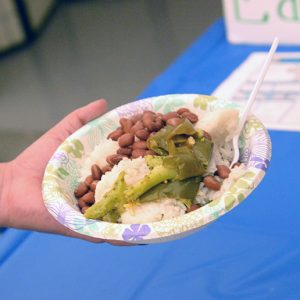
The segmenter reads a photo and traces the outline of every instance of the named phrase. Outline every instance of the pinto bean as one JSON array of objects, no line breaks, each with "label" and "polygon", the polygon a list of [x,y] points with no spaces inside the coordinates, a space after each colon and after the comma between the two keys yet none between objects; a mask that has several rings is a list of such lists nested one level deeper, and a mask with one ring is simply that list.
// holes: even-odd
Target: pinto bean
[{"label": "pinto bean", "polygon": [[219,177],[223,179],[228,178],[231,171],[229,167],[225,165],[218,165],[216,166],[217,168],[217,172]]},{"label": "pinto bean", "polygon": [[146,110],[143,112],[143,116],[148,115],[152,115],[154,118],[156,115],[156,113],[150,110]]},{"label": "pinto bean", "polygon": [[174,118],[172,118],[168,119],[166,123],[168,123],[166,124],[174,127],[175,127],[179,125],[183,120],[183,119],[176,117]]},{"label": "pinto bean", "polygon": [[86,177],[85,181],[84,181],[87,186],[89,186],[93,181],[94,180],[92,175],[90,175]]},{"label": "pinto bean", "polygon": [[193,113],[189,112],[183,112],[181,116],[187,119],[192,123],[196,123],[199,119],[197,115]]},{"label": "pinto bean", "polygon": [[140,129],[142,130],[138,130],[135,132],[135,136],[141,140],[145,141],[146,140],[147,140],[150,134],[150,132],[149,131],[145,129]]},{"label": "pinto bean", "polygon": [[125,156],[130,156],[132,152],[132,149],[130,148],[120,148],[117,150],[117,154],[119,154]]},{"label": "pinto bean", "polygon": [[198,122],[199,119],[197,115],[192,113],[187,116],[187,117],[191,123],[195,123]]},{"label": "pinto bean", "polygon": [[119,154],[113,154],[108,156],[107,155],[106,160],[108,164],[113,166],[114,165],[118,164],[123,158],[123,156]]},{"label": "pinto bean", "polygon": [[207,139],[211,141],[212,139],[209,133],[203,130],[203,136]]},{"label": "pinto bean", "polygon": [[132,152],[132,158],[144,157],[146,154],[147,150],[143,149],[134,149]]},{"label": "pinto bean", "polygon": [[190,110],[186,108],[181,108],[177,110],[177,113],[180,115],[186,112],[190,112]]},{"label": "pinto bean", "polygon": [[162,120],[166,122],[167,122],[168,119],[179,117],[178,113],[176,112],[170,112],[162,116]]},{"label": "pinto bean", "polygon": [[139,141],[135,142],[132,146],[132,148],[133,150],[138,149],[147,149],[147,145],[146,141]]},{"label": "pinto bean", "polygon": [[81,199],[79,199],[78,202],[78,206],[81,208],[85,207],[88,205]]},{"label": "pinto bean", "polygon": [[131,120],[133,123],[134,124],[138,121],[142,119],[142,114],[137,114],[133,116],[132,115]]},{"label": "pinto bean", "polygon": [[193,204],[187,209],[187,213],[191,212],[199,208],[200,206],[197,204]]},{"label": "pinto bean", "polygon": [[135,124],[135,125],[131,127],[130,134],[131,132],[134,136],[135,134],[138,130],[142,130],[144,129],[144,125],[142,121],[140,120],[138,120]]},{"label": "pinto bean", "polygon": [[122,128],[124,133],[126,133],[130,132],[131,128],[132,128],[133,124],[132,120],[127,118],[121,118],[119,121],[120,124]]},{"label": "pinto bean", "polygon": [[210,189],[213,190],[220,190],[221,186],[221,183],[216,180],[213,176],[206,176],[203,180],[205,186]]},{"label": "pinto bean", "polygon": [[120,136],[124,133],[122,128],[120,127],[118,128],[114,131],[110,133],[107,137],[107,139],[111,139],[115,141],[117,141]]},{"label": "pinto bean", "polygon": [[238,167],[241,165],[241,162],[236,162],[233,166],[233,168]]},{"label": "pinto bean", "polygon": [[162,119],[161,118],[157,118],[151,119],[150,118],[143,121],[146,128],[151,134],[151,132],[155,132],[161,129],[164,125],[164,123]]},{"label": "pinto bean", "polygon": [[109,171],[111,171],[112,167],[112,166],[108,164],[109,165],[104,166],[102,169],[103,174],[104,174]]},{"label": "pinto bean", "polygon": [[146,155],[157,155],[155,154],[157,153],[152,150],[147,150],[145,154]]},{"label": "pinto bean", "polygon": [[93,192],[95,192],[97,184],[99,181],[98,180],[94,180],[90,185],[90,190]]},{"label": "pinto bean", "polygon": [[83,196],[79,199],[79,206],[80,204],[80,203],[84,202],[86,206],[88,204],[93,204],[95,202],[94,193],[95,192],[89,192]]},{"label": "pinto bean", "polygon": [[81,208],[81,211],[83,215],[89,207],[90,206],[85,206]]},{"label": "pinto bean", "polygon": [[153,122],[155,121],[153,121],[145,123],[146,128],[147,128],[150,132],[157,131],[157,127],[159,127]]},{"label": "pinto bean", "polygon": [[154,129],[155,114],[150,113],[147,111],[146,110],[143,114],[142,121],[144,126],[151,131],[155,130]]},{"label": "pinto bean", "polygon": [[160,118],[156,118],[153,123],[153,131],[159,131],[164,125],[164,123],[162,119]]},{"label": "pinto bean", "polygon": [[84,195],[89,191],[89,187],[88,186],[85,182],[81,182],[75,190],[74,193],[74,195],[78,198],[82,197]]},{"label": "pinto bean", "polygon": [[130,133],[126,133],[121,136],[120,137],[118,141],[120,147],[124,148],[125,147],[132,145],[134,141],[134,135]]},{"label": "pinto bean", "polygon": [[102,172],[99,166],[95,164],[93,166],[92,164],[91,170],[92,176],[94,180],[100,180],[102,175]]}]

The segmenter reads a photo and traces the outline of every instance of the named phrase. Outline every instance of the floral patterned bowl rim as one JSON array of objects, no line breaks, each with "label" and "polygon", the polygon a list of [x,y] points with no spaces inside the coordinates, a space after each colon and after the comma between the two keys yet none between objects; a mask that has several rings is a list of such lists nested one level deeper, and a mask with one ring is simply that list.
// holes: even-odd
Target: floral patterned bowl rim
[{"label": "floral patterned bowl rim", "polygon": [[233,184],[223,195],[204,206],[192,212],[173,219],[145,224],[116,224],[95,220],[86,219],[79,211],[73,192],[80,179],[80,169],[87,156],[108,134],[118,126],[119,117],[127,117],[147,109],[165,113],[183,106],[188,107],[193,111],[200,114],[206,111],[211,111],[228,108],[240,108],[237,104],[210,96],[194,94],[173,94],[139,100],[119,107],[92,121],[67,138],[54,154],[46,168],[43,181],[43,196],[46,207],[56,220],[65,226],[79,233],[103,239],[118,240],[139,244],[161,242],[179,238],[199,229],[223,215],[243,201],[257,186],[264,176],[271,158],[271,143],[268,133],[262,123],[256,117],[251,116],[246,123],[240,139],[241,155],[240,159],[247,167],[246,173]]}]

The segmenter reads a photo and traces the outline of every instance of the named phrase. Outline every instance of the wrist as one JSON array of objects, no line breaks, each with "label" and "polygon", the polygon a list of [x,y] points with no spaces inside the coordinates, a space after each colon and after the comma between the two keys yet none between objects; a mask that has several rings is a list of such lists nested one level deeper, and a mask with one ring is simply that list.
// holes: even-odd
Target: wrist
[{"label": "wrist", "polygon": [[10,185],[11,171],[10,164],[12,163],[0,163],[0,228],[8,226],[8,208],[10,189]]}]

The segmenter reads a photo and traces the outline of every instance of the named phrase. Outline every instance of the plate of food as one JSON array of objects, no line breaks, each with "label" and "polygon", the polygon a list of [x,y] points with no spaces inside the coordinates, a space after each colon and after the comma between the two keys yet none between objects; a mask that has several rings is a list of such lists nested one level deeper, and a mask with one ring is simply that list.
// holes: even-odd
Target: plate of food
[{"label": "plate of food", "polygon": [[175,94],[143,99],[121,106],[90,122],[66,139],[53,155],[46,168],[43,181],[43,196],[46,207],[58,222],[79,233],[98,238],[123,241],[135,244],[144,244],[157,243],[181,238],[202,228],[223,215],[244,201],[260,182],[266,173],[271,157],[271,142],[267,131],[262,123],[253,115],[248,118],[239,140],[240,155],[239,162],[230,168],[233,157],[232,139],[238,129],[240,107],[234,103],[211,96],[194,94]]}]

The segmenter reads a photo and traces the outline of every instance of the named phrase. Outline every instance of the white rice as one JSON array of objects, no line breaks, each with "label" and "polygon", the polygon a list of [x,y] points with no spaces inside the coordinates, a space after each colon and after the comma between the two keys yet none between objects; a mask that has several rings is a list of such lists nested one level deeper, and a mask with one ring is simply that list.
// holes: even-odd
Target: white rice
[{"label": "white rice", "polygon": [[247,170],[245,165],[243,164],[239,165],[241,166],[237,166],[232,169],[228,178],[227,178],[222,182],[221,189],[213,194],[211,199],[213,200],[220,196],[227,190],[231,187],[233,183],[234,183],[245,174],[246,170]]},{"label": "white rice", "polygon": [[[235,109],[226,109],[224,110],[216,111],[207,113],[199,120],[195,126],[196,129],[202,129],[208,132],[212,138],[214,145],[211,160],[208,167],[208,173],[214,174],[217,169],[217,165],[224,165],[229,167],[233,158],[233,148],[232,139],[238,128],[239,115],[239,111]],[[239,167],[235,167],[231,172],[228,179],[223,180],[217,176],[214,177],[222,183],[220,191],[211,190],[204,186],[203,182],[201,182],[195,201],[202,206],[215,199],[231,186],[234,182],[244,174],[245,170],[245,166],[243,164]]]},{"label": "white rice", "polygon": [[211,160],[208,167],[208,172],[210,173],[214,173],[217,169],[216,165],[225,165],[229,167],[233,158],[233,146],[232,141],[226,143],[225,142],[219,145],[218,144],[214,144],[213,149]]},{"label": "white rice", "polygon": [[[133,208],[126,208],[125,212],[121,215],[120,222],[129,224],[136,223],[153,222],[168,219],[182,215],[186,212],[186,208],[184,204],[174,199],[164,199],[160,201],[141,204],[137,205]],[[127,185],[132,185],[144,178],[149,171],[149,169],[144,158],[141,157],[133,159],[124,158],[119,164],[114,166],[112,170],[104,174],[96,187],[95,196],[95,201],[97,202],[102,200],[104,195],[112,189],[113,185],[121,171],[125,172],[124,180]]]},{"label": "white rice", "polygon": [[215,176],[215,179],[222,183],[221,187],[222,188],[218,191],[211,190],[206,187],[205,187],[203,182],[200,183],[199,189],[194,202],[202,206],[214,200],[218,197],[220,196],[234,184],[239,178],[243,176],[246,171],[246,166],[243,164],[239,165],[241,166],[237,166],[232,169],[230,173],[229,177],[224,180],[217,176]]},{"label": "white rice", "polygon": [[214,195],[217,192],[212,190],[211,190],[206,187],[205,187],[203,182],[201,182],[199,188],[198,192],[194,201],[195,203],[201,205],[199,206],[203,206],[208,203],[212,200]]},{"label": "white rice", "polygon": [[113,185],[121,171],[125,172],[124,180],[127,185],[132,185],[144,178],[149,171],[149,169],[144,158],[140,157],[139,158],[133,159],[124,158],[119,164],[114,166],[111,171],[105,173],[97,184],[95,194],[95,202],[101,201],[101,200],[105,194],[112,189]]},{"label": "white rice", "polygon": [[229,142],[233,137],[238,130],[239,112],[237,109],[223,109],[218,111],[208,112],[203,115],[200,119],[195,125],[195,130],[200,129],[204,130],[209,133],[212,138],[212,141],[216,144],[221,144],[225,142]]},{"label": "white rice", "polygon": [[180,216],[185,214],[186,208],[184,204],[174,199],[166,198],[156,202],[149,202],[141,204],[135,205],[135,207],[128,209],[122,214],[120,219],[121,223],[130,224],[138,224],[142,223],[155,222],[169,219]]},{"label": "white rice", "polygon": [[[238,111],[233,109],[229,109],[215,112],[209,112],[205,114],[195,126],[196,129],[202,129],[206,131],[211,135],[214,145],[211,160],[208,167],[208,172],[213,173],[217,170],[216,165],[225,165],[229,167],[233,157],[232,138],[237,129],[238,119]],[[120,218],[120,222],[128,224],[137,223],[154,222],[168,219],[180,216],[186,212],[186,208],[184,204],[174,199],[166,198],[158,201],[134,205],[134,207],[127,208]],[[125,171],[125,181],[127,185],[133,185],[145,176],[149,171],[145,158],[132,159],[124,158],[119,164],[114,166],[112,170],[103,175],[96,188],[95,195],[96,202],[101,201],[104,195],[112,189],[113,185],[121,171]],[[223,180],[217,176],[214,177],[222,183],[221,191],[214,191],[209,189],[204,186],[203,182],[201,182],[195,201],[202,206],[215,199],[225,191],[239,178],[244,174],[246,170],[243,164],[233,169],[230,174],[229,178]],[[107,140],[96,147],[85,162],[82,171],[82,179],[90,174],[90,168],[92,164],[98,164],[101,168],[107,164],[105,158],[109,155],[115,153],[118,148],[118,143],[110,140]]]},{"label": "white rice", "polygon": [[91,174],[91,167],[93,164],[97,164],[98,166],[103,167],[107,165],[106,158],[109,155],[115,153],[119,147],[118,142],[110,139],[105,139],[101,144],[97,145],[84,162],[83,166],[81,170],[81,180],[84,181],[84,180],[87,176]]}]

